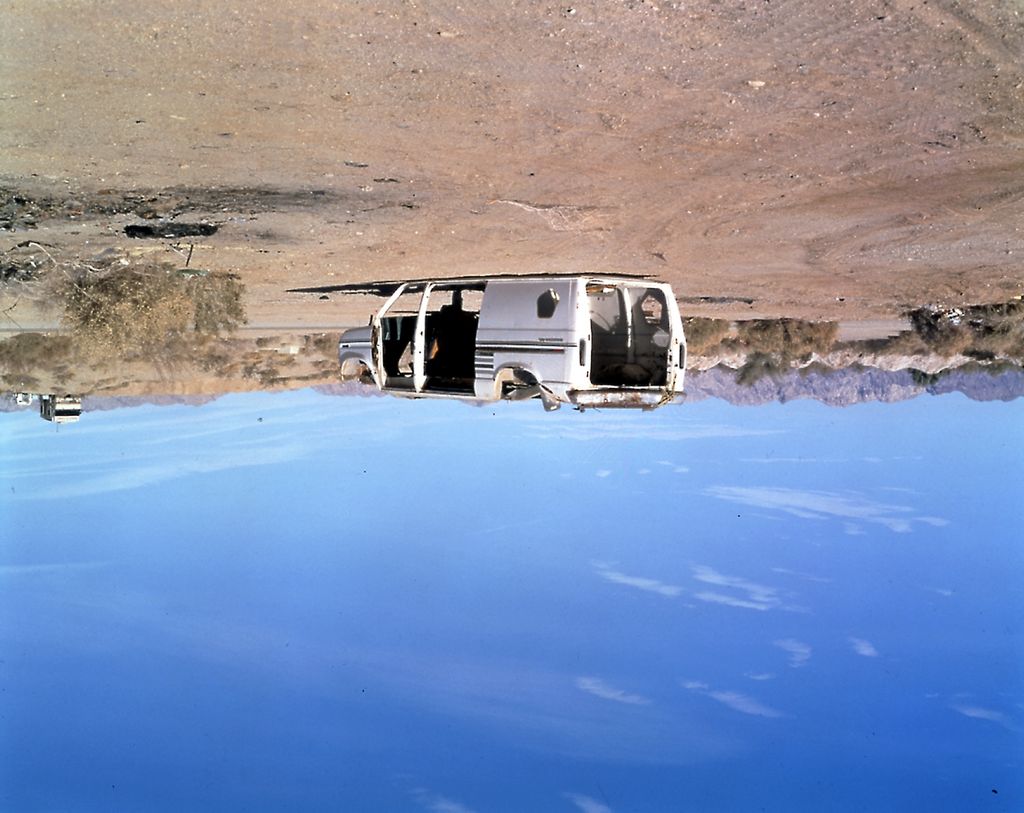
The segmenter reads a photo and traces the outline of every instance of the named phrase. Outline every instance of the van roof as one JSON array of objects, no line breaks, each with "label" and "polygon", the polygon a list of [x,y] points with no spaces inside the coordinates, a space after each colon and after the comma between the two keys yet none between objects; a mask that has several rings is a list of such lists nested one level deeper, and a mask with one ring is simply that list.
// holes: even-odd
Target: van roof
[{"label": "van roof", "polygon": [[610,283],[629,282],[649,282],[653,284],[664,284],[648,275],[585,273],[554,273],[550,274],[520,275],[512,274],[440,278],[442,277],[408,280],[396,280],[289,289],[288,293],[324,293],[341,292],[382,296],[390,296],[404,284],[411,293],[421,290],[431,283],[441,286],[456,286],[474,288],[481,290],[488,283],[493,281],[508,282],[526,282],[533,283],[557,280],[584,279]]}]

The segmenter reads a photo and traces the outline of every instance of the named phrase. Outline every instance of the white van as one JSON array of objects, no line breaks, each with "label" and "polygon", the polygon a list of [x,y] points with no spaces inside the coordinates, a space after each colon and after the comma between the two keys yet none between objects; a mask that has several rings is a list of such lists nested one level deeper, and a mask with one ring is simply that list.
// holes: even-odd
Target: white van
[{"label": "white van", "polygon": [[566,403],[582,408],[604,406],[654,408],[670,401],[683,387],[686,347],[679,311],[670,286],[638,278],[585,276],[537,276],[445,279],[399,283],[367,327],[347,330],[340,339],[339,357],[344,377],[371,379],[382,391],[410,397],[447,397],[488,401],[540,397],[548,410]]}]

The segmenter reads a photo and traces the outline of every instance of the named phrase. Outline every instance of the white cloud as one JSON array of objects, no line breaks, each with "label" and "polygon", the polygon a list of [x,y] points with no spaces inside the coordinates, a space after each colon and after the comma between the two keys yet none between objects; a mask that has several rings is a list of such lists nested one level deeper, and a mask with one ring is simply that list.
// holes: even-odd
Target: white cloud
[{"label": "white cloud", "polygon": [[602,469],[595,472],[595,476],[599,478],[605,478],[611,475],[613,473],[609,470],[606,469]]},{"label": "white cloud", "polygon": [[693,691],[715,700],[733,710],[745,714],[770,718],[777,718],[785,716],[783,713],[762,703],[746,694],[730,690],[719,690],[711,689],[707,684],[697,681],[686,681],[682,683],[683,688]]},{"label": "white cloud", "polygon": [[790,638],[777,640],[773,642],[774,646],[778,647],[789,654],[789,665],[794,668],[798,668],[804,666],[810,660],[812,653],[812,646],[795,639]]},{"label": "white cloud", "polygon": [[677,441],[690,439],[763,436],[781,434],[780,430],[770,430],[724,424],[682,424],[664,421],[639,421],[627,414],[613,415],[605,411],[600,422],[594,421],[551,422],[549,416],[532,414],[524,409],[516,416],[534,437],[585,441],[607,439],[618,441],[641,439],[668,441]]},{"label": "white cloud", "polygon": [[746,714],[771,718],[783,717],[781,712],[769,707],[750,697],[741,693],[733,691],[709,691],[708,696],[736,711]]},{"label": "white cloud", "polygon": [[780,567],[773,567],[771,571],[778,573],[794,576],[808,581],[820,583],[831,583],[832,579],[811,574]]},{"label": "white cloud", "polygon": [[15,565],[0,565],[0,577],[9,576],[63,574],[83,570],[95,569],[109,565],[109,561],[95,561],[91,562],[77,562],[38,564]]},{"label": "white cloud", "polygon": [[842,458],[817,458],[809,457],[805,458],[793,457],[786,458],[780,457],[762,458],[742,458],[740,462],[744,463],[763,464],[818,464],[822,463],[829,464],[841,464],[847,461]]},{"label": "white cloud", "polygon": [[609,564],[598,562],[591,562],[598,575],[610,582],[627,586],[668,597],[676,597],[684,592],[683,588],[677,585],[667,584],[652,578],[628,575],[613,569]]},{"label": "white cloud", "polygon": [[583,813],[612,813],[611,808],[599,801],[591,797],[582,794],[572,793],[564,793],[563,796],[570,801]]},{"label": "white cloud", "polygon": [[843,493],[794,489],[781,487],[743,487],[717,486],[704,491],[708,495],[740,504],[779,511],[804,519],[846,519],[847,533],[858,533],[856,522],[865,522],[879,524],[894,532],[905,533],[911,531],[914,520],[934,526],[946,522],[939,517],[915,517],[911,507],[874,501],[856,492]]},{"label": "white cloud", "polygon": [[733,607],[761,611],[772,609],[776,605],[747,600],[733,596],[709,591],[702,591],[694,594],[694,598],[710,603],[715,603]]},{"label": "white cloud", "polygon": [[423,788],[417,788],[412,791],[412,795],[418,803],[426,809],[436,813],[474,813],[473,809],[457,801],[451,799],[431,792]]},{"label": "white cloud", "polygon": [[133,489],[148,485],[153,485],[193,474],[214,472],[240,468],[275,464],[295,459],[303,455],[307,450],[296,443],[257,449],[222,448],[209,451],[201,458],[170,455],[158,464],[128,463],[122,468],[92,477],[84,475],[76,478],[63,478],[56,480],[54,485],[44,485],[39,491],[19,492],[19,495],[31,499],[65,499]]},{"label": "white cloud", "polygon": [[776,677],[774,673],[746,673],[745,676],[749,679],[756,681],[765,681],[773,679]]},{"label": "white cloud", "polygon": [[982,707],[969,705],[952,705],[952,709],[967,717],[992,722],[1007,727],[1011,727],[1010,721],[1004,713],[994,710]]},{"label": "white cloud", "polygon": [[855,653],[865,657],[878,657],[879,653],[875,647],[867,640],[855,637],[850,637],[849,641]]},{"label": "white cloud", "polygon": [[609,700],[628,705],[645,705],[651,702],[648,698],[613,687],[601,679],[592,677],[578,677],[575,685],[580,689],[602,699]]},{"label": "white cloud", "polygon": [[744,578],[720,573],[712,568],[704,565],[697,565],[692,568],[694,579],[703,583],[735,590],[743,595],[739,596],[715,591],[705,591],[695,594],[696,598],[706,602],[722,604],[735,607],[762,611],[780,607],[782,603],[776,588],[751,582]]}]

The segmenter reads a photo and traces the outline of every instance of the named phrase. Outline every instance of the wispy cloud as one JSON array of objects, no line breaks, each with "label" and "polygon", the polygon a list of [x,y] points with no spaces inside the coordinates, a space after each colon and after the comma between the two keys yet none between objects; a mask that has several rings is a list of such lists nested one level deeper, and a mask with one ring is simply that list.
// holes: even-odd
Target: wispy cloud
[{"label": "wispy cloud", "polygon": [[107,561],[91,561],[86,562],[49,563],[45,564],[0,565],[0,577],[11,576],[24,576],[62,574],[85,570],[89,570],[104,567],[111,563]]},{"label": "wispy cloud", "polygon": [[629,705],[645,705],[651,702],[648,698],[638,694],[633,694],[612,686],[599,678],[591,677],[578,677],[575,685],[581,690],[603,699]]},{"label": "wispy cloud", "polygon": [[518,416],[533,437],[565,439],[583,441],[606,439],[621,441],[640,439],[671,441],[711,438],[735,438],[779,434],[780,430],[759,429],[743,426],[723,424],[680,424],[679,422],[636,420],[636,416],[603,414],[601,422],[591,421],[554,422],[539,420],[542,416],[530,415],[524,410]]},{"label": "wispy cloud", "polygon": [[807,581],[819,583],[831,583],[832,579],[811,574],[805,572],[797,571],[781,567],[773,567],[771,571],[778,573],[793,576]]},{"label": "wispy cloud", "polygon": [[1013,727],[1008,717],[1002,712],[978,706],[954,704],[951,708],[961,714],[969,718],[987,721],[1009,728]]},{"label": "wispy cloud", "polygon": [[605,804],[589,796],[581,794],[567,792],[562,795],[575,805],[581,813],[612,813],[612,809]]},{"label": "wispy cloud", "polygon": [[716,591],[704,591],[696,593],[694,597],[702,601],[740,608],[764,611],[781,607],[783,603],[777,588],[752,582],[742,577],[723,574],[708,566],[698,565],[692,568],[693,578],[702,583],[735,591],[735,594]]},{"label": "wispy cloud", "polygon": [[424,808],[435,813],[474,813],[473,809],[459,802],[444,796],[433,793],[424,788],[417,788],[412,791],[413,798]]},{"label": "wispy cloud", "polygon": [[849,642],[855,653],[861,656],[868,657],[878,657],[879,653],[875,647],[868,641],[864,639],[855,637],[850,637]]},{"label": "wispy cloud", "polygon": [[744,694],[734,691],[709,691],[708,696],[736,711],[746,714],[771,718],[777,718],[783,716],[778,710],[771,708]]},{"label": "wispy cloud", "polygon": [[744,676],[751,680],[758,681],[765,681],[774,679],[776,677],[774,673],[746,673]]},{"label": "wispy cloud", "polygon": [[934,525],[946,523],[941,518],[913,516],[913,509],[907,506],[891,504],[872,500],[856,492],[833,492],[795,489],[780,487],[749,487],[715,486],[704,491],[710,496],[740,504],[779,511],[801,518],[821,520],[826,519],[840,519],[847,522],[847,532],[856,533],[856,521],[878,524],[898,533],[910,532],[914,521]]},{"label": "wispy cloud", "polygon": [[719,690],[713,689],[703,682],[695,681],[687,681],[682,684],[684,688],[696,692],[712,699],[735,711],[748,715],[769,718],[779,718],[785,716],[782,712],[766,705],[748,695],[733,690]]},{"label": "wispy cloud", "polygon": [[196,474],[216,472],[231,469],[275,464],[298,458],[307,451],[302,445],[289,443],[260,449],[243,449],[224,447],[209,452],[201,457],[188,457],[171,454],[158,463],[137,461],[124,463],[122,467],[99,475],[61,478],[52,485],[43,485],[37,490],[20,491],[19,495],[31,499],[65,499],[134,489]]},{"label": "wispy cloud", "polygon": [[812,646],[795,639],[788,638],[774,641],[773,644],[789,654],[789,666],[793,668],[797,668],[805,666],[810,659],[812,654]]},{"label": "wispy cloud", "polygon": [[627,586],[667,597],[677,597],[685,591],[681,586],[667,584],[652,578],[628,575],[617,570],[609,563],[594,561],[592,565],[599,576],[610,582]]},{"label": "wispy cloud", "polygon": [[744,463],[761,464],[841,464],[847,461],[843,458],[819,458],[809,457],[805,458],[795,457],[760,457],[756,458],[742,458],[740,462]]},{"label": "wispy cloud", "polygon": [[775,605],[770,605],[759,602],[743,599],[738,597],[711,591],[702,591],[694,594],[694,598],[709,603],[713,603],[720,604],[736,608],[749,609],[763,611],[771,609]]}]

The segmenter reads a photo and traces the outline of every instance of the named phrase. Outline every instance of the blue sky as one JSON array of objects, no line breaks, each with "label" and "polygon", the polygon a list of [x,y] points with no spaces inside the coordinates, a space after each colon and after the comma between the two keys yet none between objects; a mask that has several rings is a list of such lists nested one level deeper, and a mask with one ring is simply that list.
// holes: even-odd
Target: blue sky
[{"label": "blue sky", "polygon": [[307,392],[229,396],[203,406],[142,407],[90,413],[59,431],[29,413],[0,414],[0,690],[0,808],[20,810],[324,809],[437,811],[864,810],[1013,808],[1020,805],[1024,716],[1020,530],[1023,403],[974,403],[956,395],[836,409],[807,401],[745,409],[714,400],[645,413],[545,413],[532,402],[476,408],[446,402],[334,397]]}]

